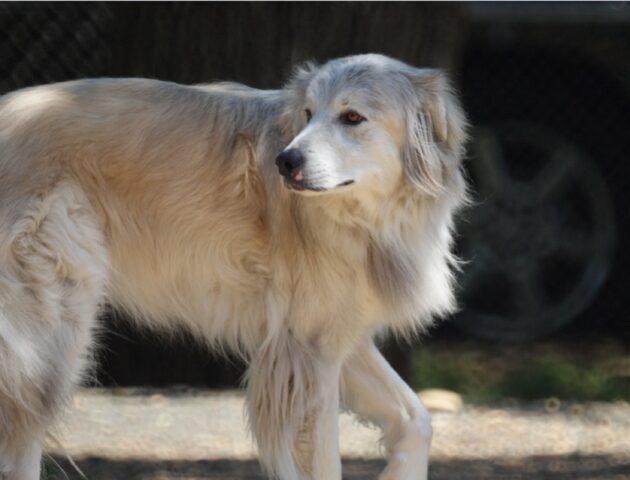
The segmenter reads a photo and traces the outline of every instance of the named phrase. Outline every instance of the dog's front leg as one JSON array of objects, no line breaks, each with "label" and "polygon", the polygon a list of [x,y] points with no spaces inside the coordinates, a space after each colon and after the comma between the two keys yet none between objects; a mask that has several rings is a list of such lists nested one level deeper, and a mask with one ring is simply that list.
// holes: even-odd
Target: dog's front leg
[{"label": "dog's front leg", "polygon": [[287,334],[267,341],[258,351],[249,368],[247,398],[250,427],[256,439],[259,448],[261,461],[270,474],[285,480],[341,480],[341,466],[338,439],[338,424],[340,361],[328,359],[291,335]]},{"label": "dog's front leg", "polygon": [[371,342],[359,349],[344,363],[341,376],[342,400],[347,407],[365,419],[382,427],[384,432],[384,443],[390,458],[386,468],[379,478],[381,480],[426,480],[428,476],[428,463],[432,431],[430,415],[420,401],[418,397],[390,366],[375,346]]},{"label": "dog's front leg", "polygon": [[315,397],[300,431],[296,443],[296,452],[299,465],[309,479],[316,480],[326,479],[341,480],[341,464],[340,459],[338,422],[340,401],[339,396],[339,384],[340,364],[326,362],[322,369],[323,377],[319,378],[321,382],[319,395]]}]

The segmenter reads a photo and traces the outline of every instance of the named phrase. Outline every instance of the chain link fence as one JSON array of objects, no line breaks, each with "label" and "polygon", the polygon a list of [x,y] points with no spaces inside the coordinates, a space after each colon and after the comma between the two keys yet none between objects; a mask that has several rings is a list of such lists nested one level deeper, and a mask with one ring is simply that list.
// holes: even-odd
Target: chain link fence
[{"label": "chain link fence", "polygon": [[89,3],[75,2],[45,3],[5,2],[0,5],[0,93],[27,86],[86,77],[101,76],[105,74],[110,60],[110,29],[113,18],[111,7],[104,3]]}]

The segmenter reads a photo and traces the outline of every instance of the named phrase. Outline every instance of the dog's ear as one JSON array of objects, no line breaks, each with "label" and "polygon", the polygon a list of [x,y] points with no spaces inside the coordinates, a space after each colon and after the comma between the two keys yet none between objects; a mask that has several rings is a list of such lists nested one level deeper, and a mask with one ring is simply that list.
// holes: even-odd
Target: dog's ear
[{"label": "dog's ear", "polygon": [[426,194],[436,196],[444,190],[445,184],[453,172],[458,169],[464,150],[464,145],[467,138],[467,122],[459,101],[450,84],[447,77],[442,71],[434,69],[415,69],[409,74],[413,90],[412,97],[406,106],[407,138],[402,151],[406,177],[414,187]]},{"label": "dog's ear", "polygon": [[283,89],[286,99],[284,109],[280,117],[280,125],[284,136],[289,140],[296,136],[304,124],[304,107],[306,90],[310,82],[320,68],[316,63],[310,61],[297,66],[294,70],[289,82],[285,85]]}]

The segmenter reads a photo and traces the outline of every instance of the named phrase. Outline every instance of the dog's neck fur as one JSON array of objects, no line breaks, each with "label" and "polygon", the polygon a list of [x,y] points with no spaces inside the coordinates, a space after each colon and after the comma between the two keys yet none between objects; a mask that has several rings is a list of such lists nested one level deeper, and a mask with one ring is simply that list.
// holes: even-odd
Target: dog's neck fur
[{"label": "dog's neck fur", "polygon": [[[428,283],[429,278],[437,284],[451,283],[450,224],[439,225],[429,215],[437,203],[445,204],[448,200],[430,198],[415,191],[403,181],[401,187],[391,194],[368,198],[346,193],[334,193],[308,197],[289,191],[278,181],[274,182],[275,196],[282,199],[275,210],[287,220],[296,235],[302,241],[290,255],[305,259],[311,268],[317,268],[320,259],[333,260],[340,275],[347,276],[345,288],[352,289],[354,272],[368,271],[368,281],[373,296],[388,314],[388,318],[380,318],[379,322],[386,322],[403,334],[408,334],[427,325],[432,314],[444,314],[452,309],[453,301],[449,288],[436,288]],[[448,296],[434,296],[439,291],[448,291]],[[277,239],[279,251],[283,251],[282,240]],[[452,208],[451,204],[441,208]],[[343,235],[333,233],[343,231]],[[316,244],[317,252],[312,250]]]},{"label": "dog's neck fur", "polygon": [[[428,325],[431,318],[451,311],[454,305],[451,282],[454,260],[450,253],[451,235],[451,212],[465,199],[464,184],[460,171],[452,172],[451,179],[455,184],[448,195],[432,197],[419,191],[402,177],[398,188],[382,191],[379,184],[362,192],[360,187],[310,196],[305,196],[287,189],[274,163],[275,157],[290,141],[279,127],[271,126],[248,137],[251,144],[252,161],[259,174],[259,187],[264,189],[268,203],[263,209],[269,237],[270,254],[277,260],[274,265],[286,264],[284,272],[270,272],[280,291],[297,299],[287,301],[301,303],[300,296],[314,298],[321,302],[339,302],[338,312],[356,311],[357,305],[347,297],[361,289],[360,302],[365,314],[388,316],[373,320],[379,324],[387,323],[404,335]],[[304,308],[291,313],[299,315],[311,313]],[[331,285],[315,284],[328,277]],[[357,277],[358,272],[366,272],[363,283]],[[334,316],[336,311],[332,307],[328,310]]]}]

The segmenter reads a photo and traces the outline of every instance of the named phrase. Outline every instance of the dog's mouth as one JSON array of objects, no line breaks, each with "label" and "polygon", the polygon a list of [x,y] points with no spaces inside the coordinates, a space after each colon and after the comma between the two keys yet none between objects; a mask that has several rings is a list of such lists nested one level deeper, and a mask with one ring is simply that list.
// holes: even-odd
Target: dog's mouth
[{"label": "dog's mouth", "polygon": [[[284,177],[284,183],[286,187],[292,190],[299,191],[322,192],[328,191],[328,189],[323,187],[318,187],[310,185],[303,180],[298,180],[291,178]],[[355,183],[355,180],[346,180],[336,185],[334,189],[346,187]]]},{"label": "dog's mouth", "polygon": [[[287,175],[283,175],[284,184],[288,189],[301,192],[324,192],[329,190],[328,188],[311,185],[305,177],[302,168]],[[345,187],[356,183],[352,178],[339,183],[334,187],[335,189]]]},{"label": "dog's mouth", "polygon": [[284,177],[284,183],[287,188],[291,190],[300,191],[323,192],[327,190],[326,188],[320,187],[311,186],[304,180],[303,176],[299,175],[295,177]]},{"label": "dog's mouth", "polygon": [[348,186],[353,184],[356,182],[353,180],[347,180],[345,181],[340,183],[335,187],[338,188]]},{"label": "dog's mouth", "polygon": [[307,191],[312,192],[322,192],[328,189],[321,187],[316,187],[309,184],[305,178],[303,170],[301,168],[297,170],[292,172],[287,175],[283,176],[285,186],[291,190],[303,192]]}]

